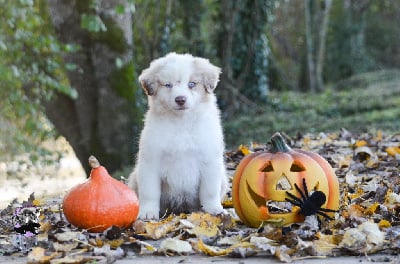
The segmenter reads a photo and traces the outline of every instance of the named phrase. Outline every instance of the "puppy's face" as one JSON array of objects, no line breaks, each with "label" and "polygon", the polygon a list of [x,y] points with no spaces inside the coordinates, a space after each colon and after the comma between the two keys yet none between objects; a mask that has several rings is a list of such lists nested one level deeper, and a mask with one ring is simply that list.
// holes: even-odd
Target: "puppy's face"
[{"label": "puppy's face", "polygon": [[188,54],[181,54],[171,53],[163,57],[156,60],[151,63],[149,68],[143,71],[139,78],[143,88],[149,97],[149,105],[152,110],[163,112],[183,112],[195,109],[197,104],[209,100],[210,96],[213,92],[218,82],[220,72],[219,68],[213,65],[207,60],[202,58],[194,57]]}]

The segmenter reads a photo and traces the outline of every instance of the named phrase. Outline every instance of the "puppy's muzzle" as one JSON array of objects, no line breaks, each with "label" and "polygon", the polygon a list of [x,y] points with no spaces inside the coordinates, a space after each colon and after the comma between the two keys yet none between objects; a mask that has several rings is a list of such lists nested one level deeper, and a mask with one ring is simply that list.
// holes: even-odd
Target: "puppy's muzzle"
[{"label": "puppy's muzzle", "polygon": [[187,99],[186,96],[177,96],[175,99],[175,103],[176,101],[177,105],[183,107],[186,102]]}]

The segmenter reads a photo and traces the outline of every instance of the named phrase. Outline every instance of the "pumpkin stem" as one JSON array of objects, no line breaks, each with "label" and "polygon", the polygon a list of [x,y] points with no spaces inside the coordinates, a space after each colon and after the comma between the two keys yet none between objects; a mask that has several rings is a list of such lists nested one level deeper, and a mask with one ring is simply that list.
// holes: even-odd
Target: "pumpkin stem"
[{"label": "pumpkin stem", "polygon": [[95,156],[91,155],[89,158],[89,165],[92,166],[90,167],[94,169],[100,167],[100,163],[99,162]]},{"label": "pumpkin stem", "polygon": [[270,141],[272,144],[272,149],[270,150],[272,153],[283,152],[291,152],[292,150],[286,143],[284,139],[280,133],[278,132],[277,132],[271,137]]}]

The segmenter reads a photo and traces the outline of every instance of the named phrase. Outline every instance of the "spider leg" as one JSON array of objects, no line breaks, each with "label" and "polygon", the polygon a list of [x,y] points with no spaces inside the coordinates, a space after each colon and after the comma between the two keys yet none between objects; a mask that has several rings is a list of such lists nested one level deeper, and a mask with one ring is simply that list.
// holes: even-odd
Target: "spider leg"
[{"label": "spider leg", "polygon": [[300,207],[303,205],[298,201],[292,199],[286,198],[285,199],[285,200],[293,205]]},{"label": "spider leg", "polygon": [[[304,203],[302,202],[304,201],[294,195],[286,191],[286,193],[291,199],[289,200],[293,200],[300,204]],[[287,199],[289,198],[284,198]]]},{"label": "spider leg", "polygon": [[333,218],[324,213],[320,211],[317,211],[316,213],[330,220],[333,220]]},{"label": "spider leg", "polygon": [[320,208],[319,211],[326,212],[338,212],[338,210],[336,210],[325,208]]},{"label": "spider leg", "polygon": [[[300,194],[303,200],[307,200],[308,198],[308,192],[307,195],[302,191],[296,183],[294,183],[294,185],[296,189]],[[304,178],[303,180],[305,181]]]},{"label": "spider leg", "polygon": [[303,178],[303,187],[304,193],[307,198],[309,198],[309,194],[308,189],[306,182],[306,180],[307,179]]}]

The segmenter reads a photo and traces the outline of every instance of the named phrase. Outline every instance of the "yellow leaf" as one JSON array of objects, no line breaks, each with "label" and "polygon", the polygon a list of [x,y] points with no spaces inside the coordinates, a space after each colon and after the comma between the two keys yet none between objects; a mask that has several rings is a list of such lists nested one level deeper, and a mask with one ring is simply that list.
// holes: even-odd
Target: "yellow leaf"
[{"label": "yellow leaf", "polygon": [[219,247],[206,245],[200,238],[197,244],[197,249],[207,255],[214,256],[225,256],[231,253],[234,249],[239,248],[254,248],[256,247],[249,242],[241,242],[233,245],[227,248],[221,248]]},{"label": "yellow leaf", "polygon": [[246,156],[247,155],[251,153],[252,153],[247,146],[240,144],[242,145],[240,145],[238,150],[242,152],[242,154]]},{"label": "yellow leaf", "polygon": [[35,199],[32,201],[32,205],[35,206],[41,206],[43,203],[43,201],[38,199]]},{"label": "yellow leaf", "polygon": [[389,221],[382,219],[378,224],[378,225],[380,229],[385,228],[391,227],[391,223]]},{"label": "yellow leaf", "polygon": [[272,219],[265,220],[262,222],[262,226],[263,226],[267,224],[269,224],[276,227],[282,227],[284,223],[284,218],[270,218]]},{"label": "yellow leaf", "polygon": [[354,147],[356,147],[354,148],[361,147],[367,146],[367,142],[364,140],[358,140],[354,143]]},{"label": "yellow leaf", "polygon": [[138,240],[137,242],[142,245],[149,251],[156,251],[156,248],[155,248],[150,244],[146,242],[142,241],[140,241]]},{"label": "yellow leaf", "polygon": [[376,136],[375,140],[378,141],[382,141],[383,137],[383,132],[380,130],[378,130]]},{"label": "yellow leaf", "polygon": [[157,240],[163,237],[169,233],[170,231],[174,230],[179,220],[176,216],[172,215],[169,216],[169,217],[162,221],[153,221],[147,222],[145,226],[146,234],[151,238]]},{"label": "yellow leaf", "polygon": [[378,207],[379,207],[379,203],[375,203],[373,204],[368,208],[365,210],[365,214],[370,215],[374,214]]},{"label": "yellow leaf", "polygon": [[361,188],[357,188],[357,191],[355,193],[351,194],[348,195],[350,199],[354,199],[359,197],[365,193],[363,189]]},{"label": "yellow leaf", "polygon": [[217,247],[213,246],[209,246],[203,243],[203,242],[200,238],[197,244],[198,250],[202,252],[207,255],[212,256],[225,256],[229,254],[234,249],[227,248],[229,249],[224,249]]},{"label": "yellow leaf", "polygon": [[392,156],[396,156],[396,154],[400,154],[400,147],[396,146],[391,146],[393,147],[389,147],[384,150],[386,151],[388,155]]},{"label": "yellow leaf", "polygon": [[195,227],[187,231],[189,232],[196,235],[197,236],[203,236],[212,237],[217,235],[219,231],[219,228],[218,228],[221,223],[221,218],[217,217],[218,216],[213,216],[207,213],[203,213],[199,212],[200,213],[193,213],[187,217],[187,220],[193,224]]},{"label": "yellow leaf", "polygon": [[115,249],[122,245],[124,243],[124,239],[116,239],[112,240],[107,240],[105,243],[111,246],[110,247],[110,248]]},{"label": "yellow leaf", "polygon": [[303,143],[305,146],[309,146],[310,142],[311,142],[311,138],[309,137],[304,137],[303,139]]},{"label": "yellow leaf", "polygon": [[233,208],[233,201],[231,197],[225,197],[222,202],[222,206],[225,208]]}]

